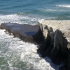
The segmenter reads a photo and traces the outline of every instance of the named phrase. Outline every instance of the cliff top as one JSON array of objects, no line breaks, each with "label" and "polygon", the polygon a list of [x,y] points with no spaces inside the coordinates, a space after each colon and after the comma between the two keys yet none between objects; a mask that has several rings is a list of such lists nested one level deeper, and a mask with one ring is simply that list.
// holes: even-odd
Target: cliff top
[{"label": "cliff top", "polygon": [[47,27],[52,27],[53,29],[54,32],[57,28],[58,29],[62,31],[63,34],[64,32],[64,35],[68,41],[69,43],[70,41],[70,20],[46,20],[43,19],[38,21],[39,23],[39,24],[46,26],[45,25],[49,26]]}]

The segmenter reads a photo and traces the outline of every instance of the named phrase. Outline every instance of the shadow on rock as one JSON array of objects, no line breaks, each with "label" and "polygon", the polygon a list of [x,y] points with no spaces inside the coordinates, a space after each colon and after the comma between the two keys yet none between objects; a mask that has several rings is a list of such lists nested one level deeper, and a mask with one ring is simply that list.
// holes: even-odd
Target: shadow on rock
[{"label": "shadow on rock", "polygon": [[[62,32],[60,30],[56,30],[55,32],[51,34],[49,32],[47,38],[46,39],[43,43],[42,46],[41,44],[37,51],[38,53],[39,55],[40,53],[40,57],[45,58],[46,56],[49,57],[52,62],[57,65],[61,65],[61,64],[65,63],[68,57],[68,50],[67,45],[68,43]],[[50,63],[51,63],[51,62],[50,61]],[[51,65],[52,67],[52,64]]]}]

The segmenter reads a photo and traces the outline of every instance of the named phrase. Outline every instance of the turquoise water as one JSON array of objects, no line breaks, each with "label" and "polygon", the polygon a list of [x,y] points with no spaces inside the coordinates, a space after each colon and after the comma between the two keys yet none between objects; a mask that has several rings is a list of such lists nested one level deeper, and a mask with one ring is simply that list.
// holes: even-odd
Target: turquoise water
[{"label": "turquoise water", "polygon": [[[65,19],[70,20],[70,0],[0,0],[0,24],[6,22],[12,22],[22,24],[37,24],[38,20],[43,19],[58,19],[63,20]],[[36,51],[37,51],[37,45],[36,45],[29,43],[24,42],[17,38],[15,38],[11,35],[9,35],[5,33],[5,30],[0,30],[0,70],[58,70],[58,67],[60,66],[55,65],[47,58],[46,57],[47,61],[47,63],[44,59],[40,58]]]},{"label": "turquoise water", "polygon": [[0,0],[0,22],[12,22],[25,23],[29,24],[32,23],[32,24],[39,20],[40,19],[62,19],[60,20],[65,19],[70,19],[70,0]]}]

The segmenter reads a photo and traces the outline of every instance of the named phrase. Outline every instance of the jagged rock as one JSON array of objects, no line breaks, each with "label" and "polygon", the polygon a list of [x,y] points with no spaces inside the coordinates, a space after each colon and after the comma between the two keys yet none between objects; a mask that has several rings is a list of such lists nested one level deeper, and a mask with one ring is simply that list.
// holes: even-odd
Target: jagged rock
[{"label": "jagged rock", "polygon": [[37,51],[39,51],[37,52],[41,54],[41,57],[46,57],[46,56],[50,57],[50,58],[55,64],[59,64],[63,62],[64,60],[65,62],[68,56],[68,50],[70,47],[70,45],[68,45],[70,42],[70,21],[68,20],[40,20],[39,23],[40,28],[45,40],[45,43],[42,44]]},{"label": "jagged rock", "polygon": [[[46,30],[45,30],[47,33],[46,35],[47,35],[47,38],[45,39],[45,37],[44,37],[44,41],[43,44],[40,46],[40,48],[36,51],[41,54],[42,57],[44,58],[45,57],[50,55],[50,51],[53,46],[52,46],[52,42],[53,42],[53,29],[52,28],[49,28],[46,26]],[[48,54],[49,51],[49,54]],[[44,29],[43,29],[44,30]],[[41,31],[42,32],[42,31]],[[49,47],[50,46],[50,47]]]},{"label": "jagged rock", "polygon": [[[41,44],[37,51],[40,55],[41,54],[42,57],[44,57],[46,56],[46,54],[44,54],[50,45],[51,41],[51,37],[48,35],[46,40],[44,41],[42,45]],[[45,55],[45,56],[44,56],[44,55]]]},{"label": "jagged rock", "polygon": [[50,57],[50,58],[52,61],[53,62],[56,64],[59,64],[66,60],[68,56],[68,50],[67,45],[68,43],[66,39],[63,35],[61,31],[60,30],[56,30],[53,34],[53,30],[52,33],[49,29],[48,31],[48,34],[46,39],[42,45],[41,45],[37,51],[37,52],[41,54],[41,58],[42,56],[43,58],[47,56]]},{"label": "jagged rock", "polygon": [[68,54],[68,50],[67,46],[68,42],[67,41],[60,30],[56,30],[54,34],[54,43],[53,48],[51,52],[51,60],[56,64],[60,64],[63,60],[64,62],[66,58],[67,60]]},{"label": "jagged rock", "polygon": [[15,36],[13,37],[18,37],[23,40],[27,42],[29,42],[40,45],[40,46],[37,51],[37,52],[41,54],[41,58],[42,56],[43,58],[47,56],[56,64],[61,64],[59,63],[65,62],[66,64],[66,68],[65,66],[59,69],[63,69],[62,68],[69,70],[70,68],[70,58],[69,54],[70,55],[68,51],[70,47],[70,45],[67,46],[68,43],[69,45],[70,41],[70,21],[64,20],[59,21],[61,20],[56,21],[58,20],[41,20],[43,21],[39,21],[39,24],[34,26],[33,25],[23,24],[25,25],[21,24],[19,24],[13,23],[15,24],[11,23],[2,23],[0,26],[1,29],[7,29],[5,30],[9,32],[9,34],[13,34]]},{"label": "jagged rock", "polygon": [[68,51],[68,58],[66,63],[67,67],[66,66],[67,70],[70,70],[70,48]]},{"label": "jagged rock", "polygon": [[[47,32],[44,27],[48,26],[49,29],[51,27],[53,28],[53,32],[55,32],[58,28],[62,33],[64,33],[64,35],[69,43],[70,42],[70,20],[44,20],[44,19],[43,20],[40,20],[38,22],[42,30],[43,29],[43,32],[45,30],[45,33],[46,33],[44,36],[45,36],[45,38],[47,38],[47,35],[46,34],[47,34]],[[43,28],[44,28],[44,29]],[[44,33],[43,34],[44,34]]]}]

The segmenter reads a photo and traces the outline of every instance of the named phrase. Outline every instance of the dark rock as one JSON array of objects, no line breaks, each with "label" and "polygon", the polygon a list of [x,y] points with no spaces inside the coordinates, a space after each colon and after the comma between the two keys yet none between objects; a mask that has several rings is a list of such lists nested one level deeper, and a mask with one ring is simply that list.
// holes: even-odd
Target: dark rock
[{"label": "dark rock", "polygon": [[51,42],[51,39],[49,35],[48,35],[47,39],[44,41],[42,45],[40,45],[39,50],[38,48],[37,52],[42,54],[42,53],[46,51],[46,50],[49,46]]},{"label": "dark rock", "polygon": [[[40,28],[45,39],[46,39],[45,42],[46,43],[44,43],[39,47],[37,51],[39,51],[37,52],[41,54],[41,57],[46,57],[47,56],[51,58],[49,59],[51,59],[53,63],[57,64],[61,64],[62,62],[63,66],[60,67],[59,70],[70,70],[70,51],[69,53],[70,47],[70,32],[69,27],[70,29],[69,25],[70,25],[69,21],[63,20],[40,20],[39,23]],[[55,32],[52,32],[52,28],[53,30]],[[48,43],[47,41],[48,39]]]},{"label": "dark rock", "polygon": [[65,61],[65,60],[68,56],[68,50],[67,46],[68,42],[67,41],[60,30],[56,30],[54,34],[54,46],[51,52],[51,59],[55,64],[59,64],[64,61]]},{"label": "dark rock", "polygon": [[67,65],[67,70],[70,70],[70,48],[68,51],[68,58],[66,63]]},{"label": "dark rock", "polygon": [[70,49],[68,49],[68,57],[63,65],[63,66],[60,67],[59,70],[70,70]]},{"label": "dark rock", "polygon": [[47,56],[49,56],[53,46],[52,47],[53,44],[52,43],[53,39],[52,41],[53,35],[53,29],[52,28],[48,28],[46,25],[46,27],[47,31],[46,29],[47,36],[46,40],[45,38],[43,44],[41,45],[40,46],[37,51],[37,52],[41,54],[41,58],[42,56],[43,58]]},{"label": "dark rock", "polygon": [[50,57],[52,48],[53,48],[53,44],[52,43],[42,55],[43,58],[47,56],[48,57]]},{"label": "dark rock", "polygon": [[44,37],[42,32],[40,28],[40,26],[38,32],[34,35],[33,36],[34,41],[36,41],[39,45],[43,43],[44,41]]},{"label": "dark rock", "polygon": [[42,56],[43,58],[47,56],[51,59],[53,63],[58,64],[64,63],[64,67],[63,65],[60,69],[60,70],[64,69],[63,70],[67,69],[65,70],[70,70],[70,52],[68,52],[69,49],[67,47],[68,43],[66,38],[65,38],[63,34],[60,30],[56,30],[54,33],[52,28],[45,25],[32,25],[24,24],[10,23],[3,23],[0,25],[0,29],[5,29],[6,31],[5,30],[6,34],[8,31],[9,34],[13,34],[15,36],[13,37],[18,37],[22,40],[26,42],[28,42],[40,45],[37,51],[37,52],[41,54],[41,58]]},{"label": "dark rock", "polygon": [[67,70],[66,65],[64,65],[60,67],[59,70]]},{"label": "dark rock", "polygon": [[68,50],[67,45],[68,43],[66,39],[63,35],[61,31],[60,30],[56,30],[53,34],[53,30],[51,34],[51,31],[48,31],[48,34],[46,39],[42,45],[38,48],[37,52],[41,54],[41,58],[42,56],[43,58],[47,56],[51,58],[49,59],[51,59],[53,63],[58,64],[62,63],[63,62],[67,59],[68,55]]}]

